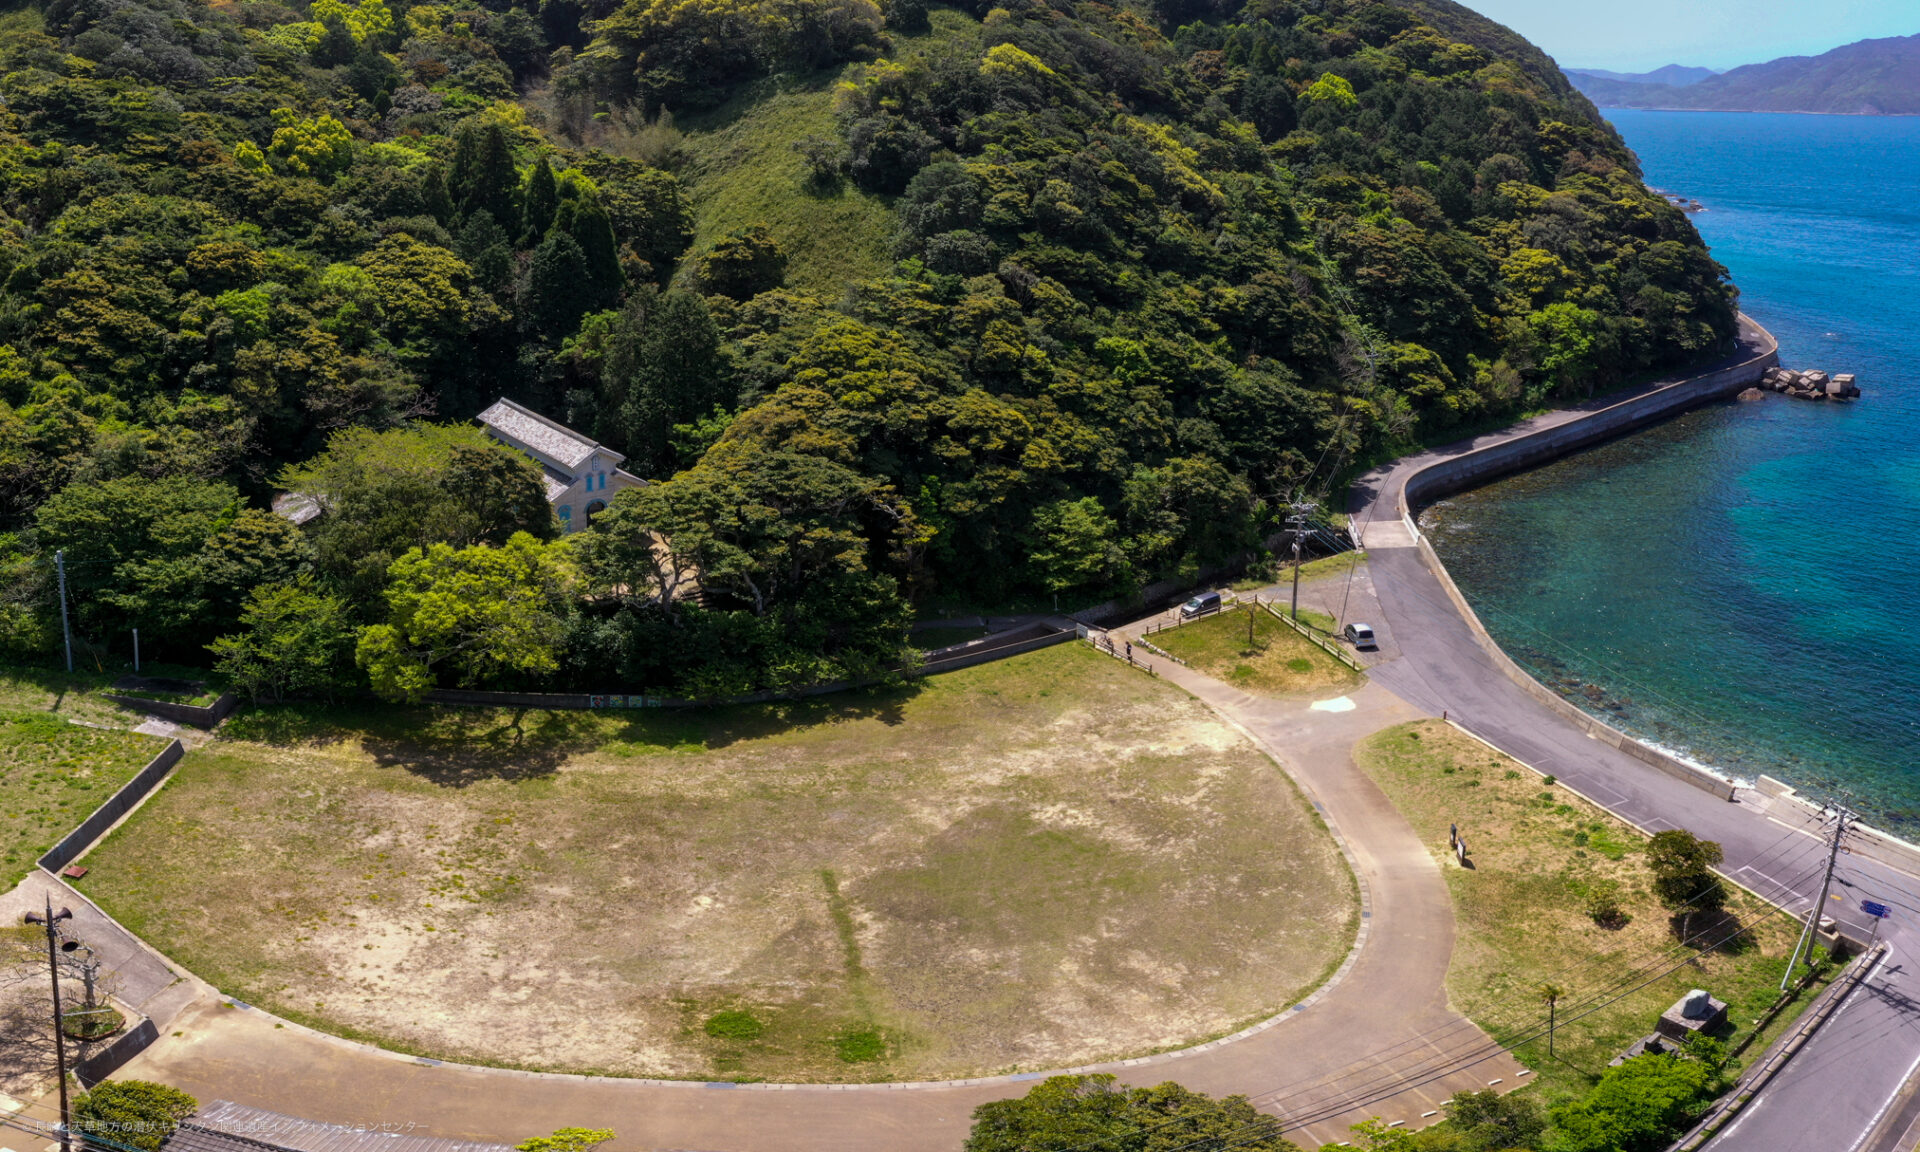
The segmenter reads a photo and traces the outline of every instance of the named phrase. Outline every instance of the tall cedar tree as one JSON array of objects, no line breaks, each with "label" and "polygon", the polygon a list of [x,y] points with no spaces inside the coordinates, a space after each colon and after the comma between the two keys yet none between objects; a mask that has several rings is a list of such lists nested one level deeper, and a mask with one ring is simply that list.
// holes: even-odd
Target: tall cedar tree
[{"label": "tall cedar tree", "polygon": [[488,212],[496,221],[510,224],[519,219],[515,201],[519,182],[512,155],[504,132],[498,124],[468,125],[458,135],[448,179],[449,187],[457,211],[464,216],[480,211]]}]

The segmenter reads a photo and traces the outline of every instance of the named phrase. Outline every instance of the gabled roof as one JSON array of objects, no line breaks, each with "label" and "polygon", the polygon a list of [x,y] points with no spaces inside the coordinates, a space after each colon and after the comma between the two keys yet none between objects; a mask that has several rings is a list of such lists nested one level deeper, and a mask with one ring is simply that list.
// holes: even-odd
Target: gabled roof
[{"label": "gabled roof", "polygon": [[577,469],[597,451],[616,464],[626,457],[570,429],[506,398],[501,398],[477,417],[479,421],[500,435],[513,440],[554,461],[564,469]]}]

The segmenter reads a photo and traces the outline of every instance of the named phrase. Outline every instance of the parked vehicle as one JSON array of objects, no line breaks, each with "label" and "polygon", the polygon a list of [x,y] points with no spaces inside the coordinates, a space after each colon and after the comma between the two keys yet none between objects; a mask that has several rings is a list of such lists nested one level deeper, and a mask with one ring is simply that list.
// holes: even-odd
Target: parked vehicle
[{"label": "parked vehicle", "polygon": [[1343,631],[1344,638],[1357,649],[1372,650],[1377,649],[1377,644],[1374,632],[1369,624],[1356,622],[1348,624]]},{"label": "parked vehicle", "polygon": [[1222,594],[1216,591],[1202,594],[1191,599],[1182,606],[1180,616],[1184,619],[1191,619],[1218,611],[1222,608]]}]

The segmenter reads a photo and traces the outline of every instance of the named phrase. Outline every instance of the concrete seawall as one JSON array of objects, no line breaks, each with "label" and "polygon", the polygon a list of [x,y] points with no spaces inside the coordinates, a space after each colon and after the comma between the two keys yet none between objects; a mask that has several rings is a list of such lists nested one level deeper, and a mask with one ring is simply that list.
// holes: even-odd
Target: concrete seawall
[{"label": "concrete seawall", "polygon": [[1734,783],[1653,747],[1595,717],[1546,686],[1512,660],[1491,637],[1416,524],[1418,510],[1438,499],[1511,473],[1548,463],[1585,447],[1641,429],[1682,412],[1738,393],[1778,363],[1778,344],[1767,330],[1743,316],[1740,321],[1745,354],[1708,372],[1678,381],[1646,387],[1613,403],[1589,408],[1520,434],[1495,438],[1489,443],[1453,453],[1443,449],[1427,462],[1415,457],[1404,469],[1395,469],[1379,496],[1402,520],[1422,558],[1494,664],[1525,692],[1590,736],[1691,785],[1730,801],[1734,796]]},{"label": "concrete seawall", "polygon": [[1401,491],[1399,511],[1410,519],[1425,505],[1451,493],[1484,484],[1495,477],[1545,464],[1598,442],[1624,435],[1704,404],[1723,399],[1755,384],[1766,369],[1778,364],[1777,344],[1766,330],[1751,326],[1765,337],[1763,350],[1745,361],[1699,376],[1644,391],[1575,419],[1427,464],[1406,477]]}]

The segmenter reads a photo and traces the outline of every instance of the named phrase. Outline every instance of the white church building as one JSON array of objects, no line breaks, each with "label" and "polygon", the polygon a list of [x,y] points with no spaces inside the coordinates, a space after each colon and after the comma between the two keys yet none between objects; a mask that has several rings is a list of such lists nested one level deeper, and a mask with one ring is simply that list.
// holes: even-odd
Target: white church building
[{"label": "white church building", "polygon": [[547,497],[567,533],[584,528],[595,514],[604,509],[616,493],[626,488],[645,485],[647,481],[619,468],[626,457],[509,399],[501,398],[476,417],[491,437],[531,457],[543,470]]}]

